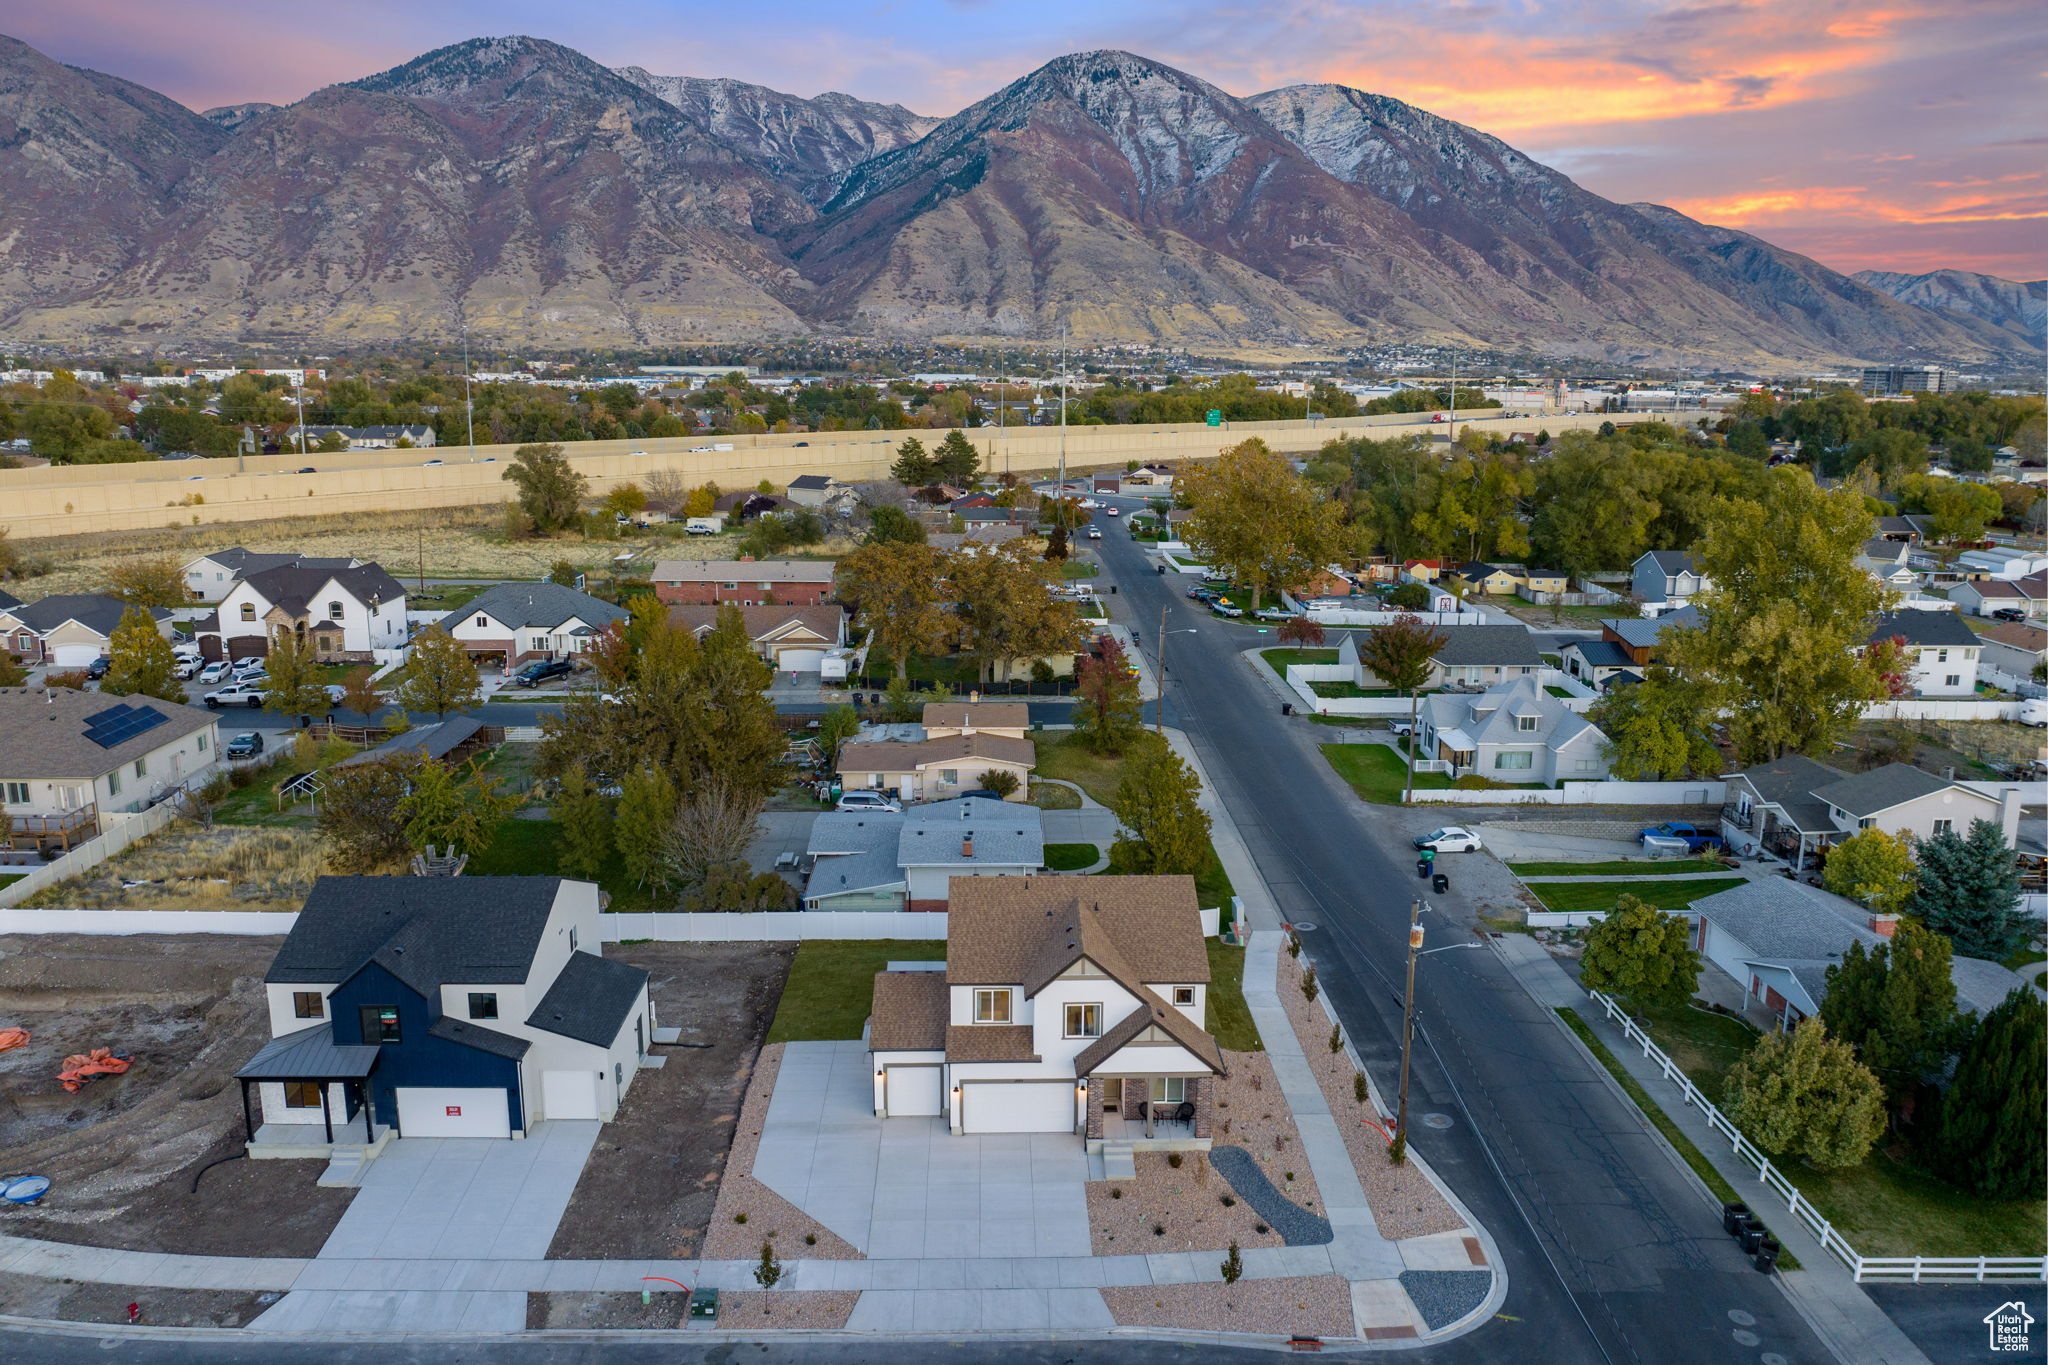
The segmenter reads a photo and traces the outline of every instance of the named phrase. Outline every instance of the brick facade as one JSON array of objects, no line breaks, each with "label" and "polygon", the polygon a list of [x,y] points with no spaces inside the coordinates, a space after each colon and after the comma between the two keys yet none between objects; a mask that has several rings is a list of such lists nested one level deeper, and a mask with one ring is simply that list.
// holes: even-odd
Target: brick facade
[{"label": "brick facade", "polygon": [[937,899],[912,899],[908,900],[905,907],[908,911],[917,912],[944,912],[948,910],[948,901],[942,898]]},{"label": "brick facade", "polygon": [[1194,1138],[1207,1140],[1210,1136],[1213,1078],[1188,1078],[1185,1082],[1186,1099],[1195,1105],[1192,1130]]},{"label": "brick facade", "polygon": [[831,599],[833,584],[826,583],[775,582],[764,587],[759,581],[739,581],[736,587],[728,588],[723,581],[658,582],[655,595],[664,603],[675,604],[803,605],[807,606],[824,604]]},{"label": "brick facade", "polygon": [[1101,1078],[1091,1076],[1088,1080],[1085,1137],[1090,1140],[1100,1140],[1104,1137],[1103,1082]]}]

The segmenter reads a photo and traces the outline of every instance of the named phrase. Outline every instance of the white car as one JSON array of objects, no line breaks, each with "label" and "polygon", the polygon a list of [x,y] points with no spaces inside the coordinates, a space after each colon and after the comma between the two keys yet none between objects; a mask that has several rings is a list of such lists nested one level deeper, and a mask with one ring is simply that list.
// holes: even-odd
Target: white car
[{"label": "white car", "polygon": [[267,689],[254,684],[238,682],[204,695],[204,704],[210,709],[220,709],[227,706],[244,706],[250,709],[261,709],[268,697]]},{"label": "white car", "polygon": [[1110,507],[1106,509],[1106,515],[1110,517],[1116,517],[1120,515],[1119,509],[1115,507]]},{"label": "white car", "polygon": [[1444,827],[1427,835],[1414,837],[1413,844],[1418,849],[1429,849],[1442,853],[1479,851],[1482,847],[1478,834],[1462,827]]},{"label": "white car", "polygon": [[226,680],[232,667],[227,661],[217,661],[205,665],[198,675],[198,681],[203,684],[214,684]]},{"label": "white car", "polygon": [[868,790],[845,791],[838,799],[835,809],[839,811],[854,811],[900,813],[901,805],[884,792]]},{"label": "white car", "polygon": [[1090,528],[1087,533],[1087,538],[1091,540],[1099,540],[1103,539],[1103,533],[1098,529],[1094,528]]}]

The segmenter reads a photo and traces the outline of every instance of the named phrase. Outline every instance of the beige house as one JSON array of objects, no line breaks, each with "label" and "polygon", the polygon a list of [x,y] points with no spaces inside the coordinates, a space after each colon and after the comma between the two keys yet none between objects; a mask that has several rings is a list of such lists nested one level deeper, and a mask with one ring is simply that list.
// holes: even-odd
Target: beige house
[{"label": "beige house", "polygon": [[[0,634],[6,651],[28,662],[46,664],[59,669],[85,668],[110,651],[111,637],[131,605],[97,593],[49,596],[33,604],[16,604],[0,610]],[[170,611],[163,607],[146,608],[167,640],[173,634]]]},{"label": "beige house", "polygon": [[1008,800],[1027,800],[1030,771],[1035,767],[1035,746],[1029,739],[994,733],[968,732],[915,741],[850,742],[841,746],[838,768],[844,790],[883,790],[908,801],[949,799],[983,787],[986,775],[997,770],[1013,773],[1019,780],[1018,789]]},{"label": "beige house", "polygon": [[51,690],[0,689],[0,803],[4,803],[6,840],[11,847],[66,849],[99,833],[105,815],[139,811],[179,788],[209,781],[220,764],[217,717],[210,711],[145,696],[119,697],[60,688]]},{"label": "beige house", "polygon": [[[757,654],[778,671],[818,674],[829,651],[844,646],[846,638],[846,613],[838,604],[826,603],[815,605],[749,605],[739,607]],[[689,604],[670,607],[670,621],[701,638],[715,628],[721,605]]]},{"label": "beige house", "polygon": [[927,740],[975,733],[997,735],[1020,740],[1026,738],[1030,723],[1027,704],[1015,702],[952,702],[929,702],[923,708],[921,719]]}]

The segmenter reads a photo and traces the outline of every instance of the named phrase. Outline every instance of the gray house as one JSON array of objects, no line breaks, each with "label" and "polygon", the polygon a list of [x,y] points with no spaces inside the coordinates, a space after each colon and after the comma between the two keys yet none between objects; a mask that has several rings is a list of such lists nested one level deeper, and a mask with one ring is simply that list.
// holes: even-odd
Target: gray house
[{"label": "gray house", "polygon": [[1565,779],[1598,780],[1607,777],[1606,739],[1600,730],[1545,691],[1535,677],[1523,677],[1478,695],[1439,693],[1424,697],[1420,714],[1420,749],[1429,757],[1447,762],[1454,777],[1474,774],[1507,783],[1548,785]]},{"label": "gray house", "polygon": [[1699,571],[1693,557],[1689,552],[1670,550],[1654,550],[1645,553],[1634,562],[1631,571],[1631,593],[1643,603],[1683,606],[1710,583]]},{"label": "gray house", "polygon": [[[1453,686],[1485,688],[1539,673],[1545,666],[1533,635],[1522,625],[1462,625],[1444,629],[1445,643],[1432,659],[1431,673],[1424,686],[1430,689]],[[1357,660],[1355,647],[1348,636],[1340,647],[1339,662],[1354,665],[1356,684],[1363,688],[1384,687],[1384,682]]]},{"label": "gray house", "polygon": [[1722,812],[1723,836],[1738,853],[1770,852],[1803,870],[1808,851],[1825,848],[1868,827],[1896,835],[1924,839],[1947,828],[1962,833],[1977,818],[1998,823],[2010,844],[2017,837],[2022,789],[2014,784],[1994,795],[1978,784],[1966,785],[1899,762],[1853,775],[1798,755],[1790,755],[1726,775],[1727,799]]},{"label": "gray house", "polygon": [[943,911],[948,907],[950,882],[957,877],[1028,876],[1043,866],[1044,843],[1041,812],[1035,807],[976,796],[917,805],[902,813],[872,811],[827,813],[815,821],[807,851],[813,862],[804,893],[805,910],[878,911]]}]

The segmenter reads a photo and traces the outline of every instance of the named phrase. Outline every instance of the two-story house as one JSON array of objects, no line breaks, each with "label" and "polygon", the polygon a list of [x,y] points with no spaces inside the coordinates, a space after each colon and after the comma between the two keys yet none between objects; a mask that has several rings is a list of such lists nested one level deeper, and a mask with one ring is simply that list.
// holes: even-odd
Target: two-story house
[{"label": "two-story house", "polygon": [[[239,1070],[251,1157],[323,1156],[345,1147],[370,1156],[392,1137],[522,1137],[543,1120],[610,1120],[647,1057],[655,1022],[644,971],[600,956],[597,886],[554,877],[348,877],[319,879],[264,978],[271,1039]],[[249,1105],[252,1086],[261,1105],[260,1128]]]},{"label": "two-story house", "polygon": [[[45,664],[61,670],[85,668],[110,651],[112,636],[127,612],[138,609],[117,598],[99,594],[63,594],[46,597],[36,602],[0,608],[0,636],[6,651],[31,664]],[[141,608],[153,618],[160,633],[168,640],[173,634],[171,612],[164,607]]]},{"label": "two-story house", "polygon": [[1669,607],[1682,607],[1711,584],[1700,571],[1691,552],[1668,550],[1652,550],[1638,557],[1631,567],[1631,593],[1639,602]]},{"label": "two-story house", "polygon": [[1041,811],[1028,804],[969,797],[914,806],[904,812],[866,811],[827,812],[815,819],[806,850],[813,862],[802,897],[806,911],[946,911],[952,885],[967,877],[1032,875],[1043,870],[1044,843]]},{"label": "two-story house", "polygon": [[1949,599],[1961,611],[1987,618],[2002,609],[2016,609],[2031,619],[2048,618],[2048,570],[2013,579],[1986,578],[1961,582],[1948,590]]},{"label": "two-story house", "polygon": [[584,652],[606,627],[628,619],[627,611],[590,595],[551,581],[499,583],[444,617],[440,624],[474,658],[496,658],[509,671],[527,661],[566,658]]},{"label": "two-story house", "polygon": [[883,1117],[940,1116],[954,1134],[1044,1132],[1083,1135],[1091,1151],[1114,1141],[1208,1148],[1209,1080],[1226,1072],[1222,1050],[1202,1026],[1210,974],[1193,880],[1182,875],[1110,878],[1002,877],[955,881],[943,970],[879,972],[875,980],[869,1035],[876,1113]]},{"label": "two-story house", "polygon": [[[1640,618],[1602,618],[1599,623],[1602,628],[1601,640],[1621,651],[1620,657],[1609,651],[1598,651],[1587,657],[1603,662],[1603,666],[1615,664],[1624,655],[1629,667],[1638,672],[1657,660],[1663,637],[1670,632],[1698,627],[1702,620],[1698,608],[1689,606],[1656,617]],[[1582,670],[1573,676],[1587,677]],[[1564,658],[1568,668],[1571,660]]]},{"label": "two-story house", "polygon": [[216,611],[217,629],[222,648],[229,658],[266,655],[272,637],[289,630],[310,643],[318,659],[333,662],[371,662],[375,651],[402,648],[409,638],[404,587],[376,563],[337,569],[291,565],[252,572],[230,587]]},{"label": "two-story house", "polygon": [[1906,609],[1881,614],[1875,621],[1867,643],[1891,640],[1901,641],[1912,663],[1907,678],[1916,696],[1931,698],[1974,696],[1981,649],[1979,639],[1957,612],[1950,610],[1925,611]]},{"label": "two-story house", "polygon": [[1854,775],[1794,753],[1727,775],[1721,830],[1730,847],[1743,855],[1769,852],[1803,871],[1809,851],[1823,849],[1868,827],[1919,840],[1948,829],[1963,834],[1975,819],[1987,819],[1999,825],[2009,844],[2018,838],[2022,789],[2011,785],[1997,795],[1899,762]]},{"label": "two-story house", "polygon": [[1474,774],[1505,783],[1551,784],[1563,780],[1598,780],[1607,777],[1606,740],[1601,731],[1544,689],[1535,677],[1523,677],[1476,695],[1465,693],[1435,693],[1423,698],[1419,715],[1421,753],[1447,763],[1452,777]]},{"label": "two-story house", "polygon": [[210,781],[220,764],[217,716],[209,711],[141,695],[123,698],[62,688],[48,690],[0,689],[0,801],[4,803],[8,847],[65,850],[100,833],[102,814],[137,811],[179,787]]},{"label": "two-story house", "polygon": [[742,559],[735,561],[659,561],[650,577],[660,600],[674,604],[731,603],[742,605],[817,605],[833,599],[835,565],[828,561]]},{"label": "two-story house", "polygon": [[184,564],[182,575],[187,590],[196,601],[217,603],[226,595],[236,581],[252,573],[283,567],[336,570],[357,567],[363,561],[350,557],[323,558],[284,553],[256,553],[239,546],[202,555]]}]

